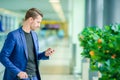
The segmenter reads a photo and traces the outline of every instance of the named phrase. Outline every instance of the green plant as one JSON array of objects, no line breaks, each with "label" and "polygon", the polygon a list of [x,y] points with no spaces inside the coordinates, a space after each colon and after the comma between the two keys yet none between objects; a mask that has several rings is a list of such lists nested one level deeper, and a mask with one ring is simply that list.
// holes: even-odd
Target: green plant
[{"label": "green plant", "polygon": [[120,80],[120,25],[109,25],[111,26],[106,26],[102,29],[101,29],[97,27],[88,27],[84,28],[84,29],[79,35],[80,46],[84,47],[83,48],[83,52],[80,54],[82,55],[86,58],[90,58],[90,68],[91,70],[95,70],[99,71],[102,75],[100,79],[98,80]]}]

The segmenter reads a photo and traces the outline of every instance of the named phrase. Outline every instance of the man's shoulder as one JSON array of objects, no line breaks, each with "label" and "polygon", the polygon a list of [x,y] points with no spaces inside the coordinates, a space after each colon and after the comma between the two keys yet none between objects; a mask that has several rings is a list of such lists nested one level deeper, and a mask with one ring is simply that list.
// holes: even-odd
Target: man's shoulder
[{"label": "man's shoulder", "polygon": [[18,28],[14,30],[8,33],[8,34],[17,35],[20,31],[21,28]]}]

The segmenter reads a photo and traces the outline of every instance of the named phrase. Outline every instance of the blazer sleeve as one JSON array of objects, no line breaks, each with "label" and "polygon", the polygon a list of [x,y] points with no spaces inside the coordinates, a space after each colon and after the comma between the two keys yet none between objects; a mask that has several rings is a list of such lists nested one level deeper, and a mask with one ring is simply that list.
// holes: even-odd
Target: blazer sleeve
[{"label": "blazer sleeve", "polygon": [[47,56],[45,56],[45,51],[38,54],[38,59],[41,60],[46,60],[50,58]]},{"label": "blazer sleeve", "polygon": [[4,65],[6,69],[13,73],[15,75],[17,75],[20,71],[20,69],[15,66],[10,60],[9,58],[13,50],[15,45],[15,41],[14,34],[10,33],[9,33],[6,39],[0,54],[0,62]]}]

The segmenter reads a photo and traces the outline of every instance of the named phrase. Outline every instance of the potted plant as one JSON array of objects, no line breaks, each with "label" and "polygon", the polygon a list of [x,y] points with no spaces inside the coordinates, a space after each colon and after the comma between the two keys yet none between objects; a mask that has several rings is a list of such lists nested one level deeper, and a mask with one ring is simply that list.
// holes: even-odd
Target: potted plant
[{"label": "potted plant", "polygon": [[83,48],[83,52],[81,54],[83,57],[91,59],[90,60],[90,69],[92,70],[99,71],[101,74],[101,78],[100,76],[99,80],[120,80],[120,26],[119,24],[117,25],[113,25],[105,26],[103,27],[105,28],[101,29],[97,27],[88,27],[84,28],[84,29],[79,35],[80,46],[84,47]]}]

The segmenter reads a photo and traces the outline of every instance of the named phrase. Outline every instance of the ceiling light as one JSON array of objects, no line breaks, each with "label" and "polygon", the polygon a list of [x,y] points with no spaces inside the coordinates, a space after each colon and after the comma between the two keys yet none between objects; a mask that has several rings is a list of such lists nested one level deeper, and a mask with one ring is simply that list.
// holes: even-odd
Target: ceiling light
[{"label": "ceiling light", "polygon": [[60,1],[58,0],[48,0],[50,1],[53,8],[58,15],[61,20],[61,21],[65,21],[65,18],[64,13],[60,4]]},{"label": "ceiling light", "polygon": [[54,3],[59,3],[61,1],[57,0],[49,0],[49,2]]}]

